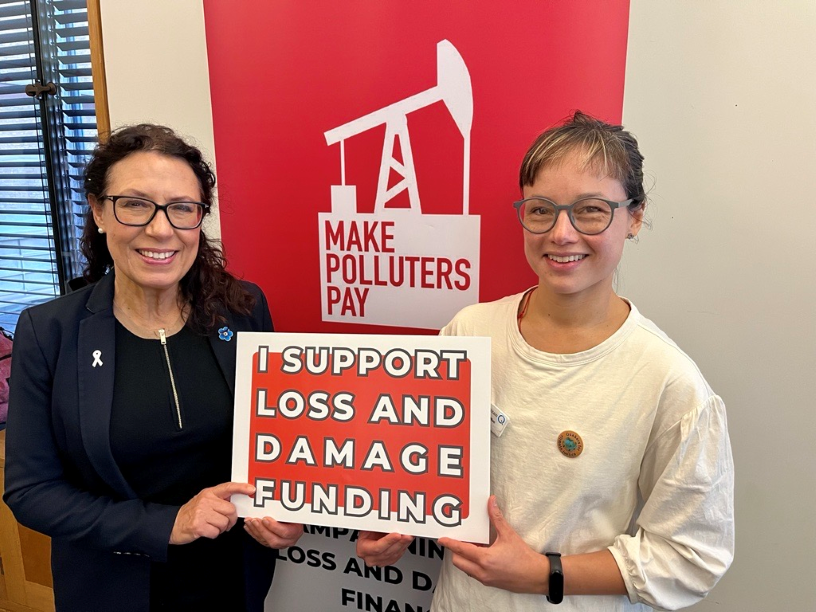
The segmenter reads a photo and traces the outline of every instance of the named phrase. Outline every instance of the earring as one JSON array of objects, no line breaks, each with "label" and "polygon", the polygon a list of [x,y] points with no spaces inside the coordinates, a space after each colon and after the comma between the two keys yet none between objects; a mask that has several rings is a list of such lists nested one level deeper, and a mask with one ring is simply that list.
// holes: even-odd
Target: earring
[{"label": "earring", "polygon": [[103,228],[99,227],[98,229],[98,233],[100,234],[104,234],[105,232],[105,230]]},{"label": "earring", "polygon": [[[629,240],[632,240],[634,238],[634,234],[633,233],[629,233],[626,238]],[[100,232],[102,231],[100,228]]]}]

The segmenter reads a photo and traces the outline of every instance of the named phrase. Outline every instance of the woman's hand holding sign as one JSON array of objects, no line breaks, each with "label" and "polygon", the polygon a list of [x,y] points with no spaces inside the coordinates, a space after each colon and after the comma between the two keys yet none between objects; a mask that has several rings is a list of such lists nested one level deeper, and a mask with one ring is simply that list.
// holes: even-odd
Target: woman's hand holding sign
[{"label": "woman's hand holding sign", "polygon": [[264,546],[277,549],[285,548],[293,545],[297,542],[304,532],[304,528],[302,524],[289,523],[280,522],[270,517],[264,517],[263,519],[255,518],[245,518],[244,525],[245,530],[257,541]]},{"label": "woman's hand holding sign", "polygon": [[368,567],[381,567],[394,564],[401,558],[407,548],[413,541],[415,537],[396,533],[385,534],[377,532],[365,531],[359,531],[356,547],[357,556],[362,558]]},{"label": "woman's hand holding sign", "polygon": [[[452,563],[465,573],[486,585],[513,591],[546,593],[549,563],[546,557],[537,553],[528,546],[505,520],[495,500],[495,496],[490,496],[488,504],[488,515],[497,535],[491,546],[477,545],[443,537],[438,541],[453,554]],[[357,554],[369,567],[392,565],[400,559],[414,538],[396,533],[386,534],[376,532],[360,531],[356,548]]]},{"label": "woman's hand holding sign", "polygon": [[[527,545],[505,519],[496,502],[495,496],[490,496],[488,503],[488,515],[497,536],[489,546],[471,544],[443,537],[437,541],[453,554],[452,562],[456,567],[483,584],[513,592],[524,593],[548,594],[550,566],[546,556],[537,552]],[[598,595],[611,593],[626,594],[626,587],[610,550],[604,549],[598,551],[562,557],[564,572],[570,579],[564,591],[568,594]]]},{"label": "woman's hand holding sign", "polygon": [[205,488],[180,508],[174,523],[170,538],[170,544],[187,544],[201,537],[214,538],[233,527],[237,520],[237,512],[235,506],[229,501],[232,494],[241,494],[250,496],[255,493],[255,486],[243,483],[226,482],[209,488]]},{"label": "woman's hand holding sign", "polygon": [[[201,537],[214,538],[233,527],[237,521],[237,510],[230,500],[231,495],[238,494],[253,496],[256,488],[250,484],[227,482],[203,490],[180,508],[170,538],[170,544],[186,544]],[[245,529],[258,543],[271,548],[284,548],[295,544],[303,533],[303,525],[279,522],[269,516],[262,519],[254,518],[245,518]]]},{"label": "woman's hand holding sign", "polygon": [[490,496],[488,504],[488,512],[491,524],[496,532],[496,539],[488,546],[472,544],[448,538],[440,538],[439,542],[453,554],[452,561],[455,566],[473,578],[486,585],[516,592],[547,594],[548,587],[549,562],[545,556],[536,552],[527,545],[505,519],[496,502],[495,496]]}]

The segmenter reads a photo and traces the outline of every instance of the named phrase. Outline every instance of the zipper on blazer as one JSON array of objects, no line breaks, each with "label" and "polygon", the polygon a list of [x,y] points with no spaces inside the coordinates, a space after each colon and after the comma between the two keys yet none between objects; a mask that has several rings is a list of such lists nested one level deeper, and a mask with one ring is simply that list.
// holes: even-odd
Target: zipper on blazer
[{"label": "zipper on blazer", "polygon": [[169,373],[171,385],[175,403],[177,420],[179,429],[183,429],[182,416],[181,418],[180,406],[170,359],[166,341],[165,329],[163,328],[158,330],[162,347],[164,351]]}]

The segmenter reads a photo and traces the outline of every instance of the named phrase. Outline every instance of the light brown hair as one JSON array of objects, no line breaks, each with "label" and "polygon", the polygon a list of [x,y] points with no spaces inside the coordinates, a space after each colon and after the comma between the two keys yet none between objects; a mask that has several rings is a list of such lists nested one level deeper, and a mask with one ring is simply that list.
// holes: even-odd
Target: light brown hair
[{"label": "light brown hair", "polygon": [[570,152],[581,151],[583,155],[583,167],[595,169],[600,174],[619,180],[625,191],[627,199],[635,200],[629,207],[630,212],[636,210],[645,204],[646,198],[643,183],[643,157],[639,150],[636,138],[621,126],[609,124],[576,110],[566,121],[547,130],[537,137],[525,155],[521,165],[519,179],[520,188],[533,185],[539,172],[544,167],[560,163]]}]

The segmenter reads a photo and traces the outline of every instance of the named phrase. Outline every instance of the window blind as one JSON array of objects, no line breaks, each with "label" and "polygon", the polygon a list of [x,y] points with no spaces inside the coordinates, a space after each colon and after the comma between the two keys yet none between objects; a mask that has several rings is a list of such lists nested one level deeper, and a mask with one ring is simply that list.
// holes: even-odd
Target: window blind
[{"label": "window blind", "polygon": [[[0,0],[0,326],[13,330],[20,313],[24,308],[61,295],[68,280],[81,274],[82,263],[78,250],[84,206],[82,172],[87,159],[95,144],[97,134],[91,70],[86,0]],[[26,88],[34,85],[43,88],[51,82],[54,86],[53,93],[44,93],[40,99],[27,95]]]}]

